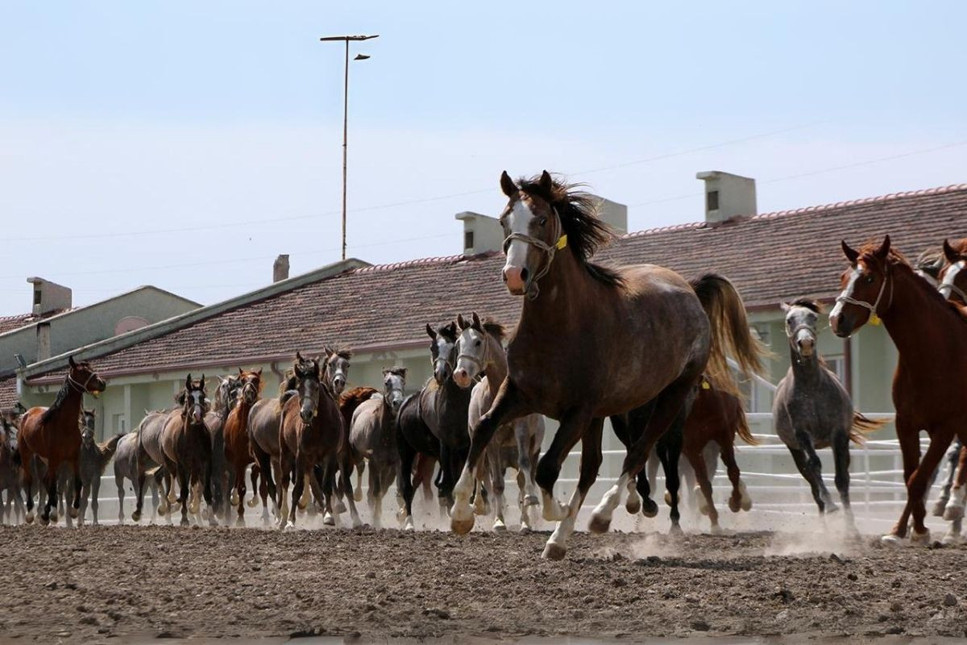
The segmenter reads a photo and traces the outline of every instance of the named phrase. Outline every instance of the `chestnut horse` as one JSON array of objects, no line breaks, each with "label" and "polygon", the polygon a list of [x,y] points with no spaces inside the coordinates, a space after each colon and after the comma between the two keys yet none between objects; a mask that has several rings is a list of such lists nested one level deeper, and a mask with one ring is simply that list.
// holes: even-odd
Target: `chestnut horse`
[{"label": "chestnut horse", "polygon": [[237,400],[225,421],[223,429],[226,462],[232,474],[233,486],[237,495],[237,513],[236,526],[244,526],[244,500],[246,489],[245,479],[246,469],[254,460],[251,454],[249,436],[247,427],[250,411],[260,396],[262,388],[261,374],[262,370],[246,372],[239,368],[239,386]]},{"label": "chestnut horse", "polygon": [[[895,423],[903,461],[907,500],[899,519],[889,534],[882,537],[885,542],[897,543],[906,537],[908,520],[913,518],[912,543],[929,544],[931,535],[924,524],[926,491],[941,459],[955,435],[967,441],[967,429],[963,422],[967,409],[967,373],[963,369],[963,360],[967,353],[967,315],[915,273],[904,257],[891,248],[890,236],[886,236],[881,245],[867,244],[857,250],[842,242],[843,251],[851,266],[842,275],[843,290],[829,316],[832,331],[839,337],[848,337],[868,322],[876,325],[881,320],[898,350],[899,358],[893,384],[893,400],[896,412]],[[919,439],[920,430],[926,430],[930,438],[929,446],[921,462]]]},{"label": "chestnut horse", "polygon": [[73,502],[67,513],[67,525],[71,525],[71,518],[77,516],[80,503],[81,487],[79,464],[81,441],[78,425],[84,392],[96,397],[105,390],[106,384],[86,361],[76,363],[71,355],[69,359],[69,370],[64,383],[50,408],[34,407],[26,411],[21,418],[18,440],[27,506],[27,524],[33,521],[33,509],[32,488],[33,470],[31,466],[35,455],[45,460],[47,465],[45,480],[47,496],[41,522],[46,525],[50,520],[50,510],[57,502],[57,479],[61,466],[66,464],[73,476]]},{"label": "chestnut horse", "polygon": [[211,490],[212,466],[211,437],[204,422],[205,414],[209,411],[210,405],[205,388],[205,379],[203,374],[200,380],[193,380],[189,373],[186,378],[185,389],[177,396],[182,408],[176,413],[168,416],[162,431],[161,442],[165,467],[178,482],[182,517],[181,526],[188,526],[189,494],[193,483],[200,483],[203,498],[208,505],[209,520],[212,525],[216,524]]},{"label": "chestnut horse", "polygon": [[[473,527],[473,511],[469,504],[475,466],[498,427],[514,419],[537,412],[561,421],[552,443],[538,464],[537,482],[542,491],[544,519],[560,521],[543,552],[545,558],[562,559],[578,512],[602,462],[601,441],[604,418],[628,413],[635,440],[624,461],[621,476],[595,510],[589,527],[595,532],[605,532],[630,480],[638,475],[657,439],[675,422],[682,423],[703,371],[726,375],[725,352],[731,353],[745,370],[760,369],[759,349],[749,330],[742,299],[727,279],[711,274],[690,282],[668,269],[646,264],[613,270],[589,262],[595,250],[612,236],[607,226],[596,215],[594,198],[554,179],[545,171],[540,177],[515,183],[504,171],[500,184],[509,201],[500,218],[506,236],[503,280],[511,294],[525,296],[518,328],[507,349],[508,373],[491,407],[474,431],[468,460],[455,490],[450,526],[460,534]],[[552,490],[567,454],[580,439],[583,447],[578,485],[567,506],[556,501]]]},{"label": "chestnut horse", "polygon": [[[540,503],[533,470],[538,460],[545,429],[543,417],[536,413],[515,420],[497,431],[477,469],[478,490],[475,500],[475,514],[488,515],[490,503],[488,497],[492,495],[495,514],[493,530],[505,530],[504,507],[505,472],[508,467],[516,468],[518,475],[521,532],[531,531],[533,522],[529,515],[530,508]],[[457,359],[453,378],[460,387],[469,388],[477,378],[484,377],[472,388],[469,412],[469,426],[473,428],[484,413],[489,410],[500,386],[507,375],[507,359],[502,343],[506,332],[502,325],[488,320],[482,322],[475,311],[469,321],[458,315],[458,325],[462,331],[457,342]]]},{"label": "chestnut horse", "polygon": [[[289,521],[294,526],[298,506],[307,478],[318,500],[325,505],[326,512],[336,524],[338,514],[334,512],[334,487],[335,473],[339,470],[342,487],[351,515],[353,527],[359,527],[361,523],[355,504],[351,479],[352,465],[348,442],[348,433],[338,406],[328,365],[320,366],[319,359],[305,359],[299,356],[294,366],[298,396],[291,396],[283,406],[279,441],[280,447],[281,479],[278,496],[279,502],[279,528],[284,529]],[[290,481],[294,482],[290,515],[287,495]],[[329,356],[326,363],[333,359]]]}]

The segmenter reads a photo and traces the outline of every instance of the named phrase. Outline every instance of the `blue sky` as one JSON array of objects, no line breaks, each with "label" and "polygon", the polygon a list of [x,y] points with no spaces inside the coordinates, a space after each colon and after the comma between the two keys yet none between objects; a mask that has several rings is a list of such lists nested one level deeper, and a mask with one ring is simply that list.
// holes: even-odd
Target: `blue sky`
[{"label": "blue sky", "polygon": [[84,305],[148,283],[208,304],[268,283],[275,255],[289,252],[293,274],[339,260],[343,73],[343,46],[317,41],[323,34],[378,33],[380,38],[352,47],[372,59],[351,64],[349,102],[349,255],[378,263],[460,252],[462,210],[494,214],[504,205],[496,181],[504,168],[517,177],[547,169],[588,184],[593,192],[629,205],[629,226],[635,230],[701,219],[701,186],[694,173],[715,168],[757,178],[760,213],[967,181],[967,96],[962,69],[967,5],[951,2],[616,3],[290,2],[45,2],[9,0],[0,5],[0,206],[5,243],[0,279],[0,316],[30,310],[29,276],[38,275],[73,288],[75,305]]}]

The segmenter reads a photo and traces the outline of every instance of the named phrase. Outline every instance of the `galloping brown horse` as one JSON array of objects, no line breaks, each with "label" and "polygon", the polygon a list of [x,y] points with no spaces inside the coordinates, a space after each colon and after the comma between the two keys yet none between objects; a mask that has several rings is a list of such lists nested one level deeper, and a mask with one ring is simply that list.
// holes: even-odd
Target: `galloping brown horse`
[{"label": "galloping brown horse", "polygon": [[[294,525],[298,504],[307,478],[318,500],[323,503],[335,522],[339,515],[333,512],[335,472],[339,470],[346,502],[349,506],[353,527],[359,527],[361,523],[355,504],[351,479],[352,465],[348,442],[348,435],[333,387],[326,364],[320,366],[319,359],[305,359],[298,355],[295,367],[297,396],[290,397],[283,407],[279,442],[280,446],[281,478],[279,490],[279,528],[285,528],[288,521]],[[294,483],[290,514],[287,496],[290,480]],[[317,478],[316,466],[321,467]]]},{"label": "galloping brown horse", "polygon": [[210,406],[205,388],[205,379],[203,374],[200,380],[194,380],[187,374],[184,391],[179,394],[178,399],[182,407],[176,414],[169,415],[162,431],[161,442],[165,467],[179,483],[179,500],[182,514],[181,525],[188,526],[188,499],[191,486],[196,482],[201,484],[203,497],[208,505],[209,523],[216,525],[212,496],[212,459],[211,438],[204,421]]},{"label": "galloping brown horse", "polygon": [[58,473],[62,464],[68,466],[73,474],[74,498],[66,520],[69,526],[72,518],[77,516],[80,503],[81,484],[78,460],[81,444],[81,436],[77,429],[84,392],[96,397],[105,390],[106,384],[86,361],[77,363],[69,356],[69,373],[50,408],[40,407],[31,408],[22,415],[18,440],[25,486],[28,524],[33,521],[32,481],[33,473],[31,466],[35,455],[45,460],[47,464],[45,479],[48,497],[40,520],[46,525],[50,520],[50,510],[57,502],[57,485]]},{"label": "galloping brown horse", "polygon": [[[508,421],[537,411],[561,422],[550,447],[539,462],[536,480],[542,491],[544,519],[561,521],[545,548],[544,557],[562,559],[579,510],[602,462],[601,439],[604,418],[629,413],[635,440],[624,462],[621,477],[595,510],[589,527],[596,532],[606,531],[628,481],[641,470],[654,443],[674,422],[681,424],[702,373],[726,374],[725,352],[731,353],[746,370],[759,369],[759,350],[750,332],[741,298],[728,280],[714,274],[689,282],[671,270],[649,264],[611,270],[589,262],[595,250],[612,236],[609,229],[595,214],[593,197],[555,180],[545,171],[540,177],[517,184],[504,172],[500,184],[509,201],[500,218],[506,236],[503,280],[512,294],[525,296],[518,328],[508,347],[508,374],[491,407],[474,431],[468,460],[455,491],[450,525],[461,534],[473,526],[473,513],[469,501],[476,464],[497,428]],[[582,458],[578,485],[567,506],[556,502],[552,492],[566,454],[581,439]]]},{"label": "galloping brown horse", "polygon": [[[954,436],[967,441],[967,427],[963,424],[967,409],[967,374],[962,367],[967,353],[967,315],[916,274],[905,258],[891,247],[890,237],[886,236],[881,245],[867,244],[857,250],[842,241],[842,248],[851,266],[842,275],[843,290],[829,316],[832,329],[837,336],[848,337],[869,321],[876,325],[881,320],[897,348],[899,357],[893,384],[893,399],[896,412],[895,424],[902,455],[908,498],[897,524],[883,539],[895,543],[906,537],[908,521],[912,514],[913,528],[911,539],[914,543],[929,544],[930,534],[924,524],[925,510],[924,497],[936,468]],[[920,461],[919,432],[927,430],[931,443]]]},{"label": "galloping brown horse", "polygon": [[260,396],[262,385],[261,376],[262,370],[246,372],[239,368],[239,385],[237,401],[225,421],[223,428],[226,462],[231,470],[237,498],[237,526],[244,526],[244,499],[246,490],[245,479],[246,468],[254,461],[250,449],[249,436],[247,428],[250,410]]}]

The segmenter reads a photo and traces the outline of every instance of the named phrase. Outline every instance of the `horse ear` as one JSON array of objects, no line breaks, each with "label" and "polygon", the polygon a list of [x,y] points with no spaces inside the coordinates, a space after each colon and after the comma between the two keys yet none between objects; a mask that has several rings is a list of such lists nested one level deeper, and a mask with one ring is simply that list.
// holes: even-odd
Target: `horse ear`
[{"label": "horse ear", "polygon": [[73,356],[69,356],[69,366],[72,368],[76,368],[77,366],[73,358]]},{"label": "horse ear", "polygon": [[553,185],[553,180],[551,176],[546,169],[544,170],[540,178],[539,183],[540,187],[548,194],[552,193]]},{"label": "horse ear", "polygon": [[519,191],[516,185],[505,170],[502,173],[500,179],[500,185],[503,192],[507,197],[514,197]]},{"label": "horse ear", "polygon": [[244,373],[243,369],[242,368],[238,368],[239,377],[240,375],[241,377]]},{"label": "horse ear", "polygon": [[482,325],[477,313],[472,311],[472,327],[478,330],[482,331]]},{"label": "horse ear", "polygon": [[205,389],[205,376],[203,373],[201,376],[200,383],[200,387],[201,389]]},{"label": "horse ear", "polygon": [[191,374],[190,373],[186,376],[186,380],[185,385],[186,389],[190,389],[192,380],[191,378]]},{"label": "horse ear", "polygon": [[462,314],[458,314],[457,323],[460,329],[464,330],[471,325],[462,317]]},{"label": "horse ear", "polygon": [[435,340],[437,336],[437,334],[435,330],[427,323],[426,326],[426,331],[430,338]]},{"label": "horse ear", "polygon": [[790,305],[783,301],[780,302],[780,307],[783,312],[786,313],[791,309]]},{"label": "horse ear", "polygon": [[405,380],[406,376],[407,368],[403,367],[401,367],[396,369],[397,373]]},{"label": "horse ear", "polygon": [[878,249],[874,251],[874,256],[881,260],[885,260],[889,253],[891,245],[891,240],[889,235],[887,234],[884,239],[883,243],[881,245]]},{"label": "horse ear", "polygon": [[855,265],[858,259],[859,255],[858,251],[849,246],[845,240],[841,240],[841,244],[843,252],[851,264]]},{"label": "horse ear", "polygon": [[302,357],[300,352],[298,350],[296,353],[296,360],[300,362],[304,361],[303,360],[303,357]]},{"label": "horse ear", "polygon": [[962,259],[961,254],[956,251],[949,243],[947,239],[944,239],[943,244],[943,250],[944,256],[949,263],[954,264]]},{"label": "horse ear", "polygon": [[263,370],[263,368],[259,368],[259,369],[256,373],[256,375],[260,378],[262,374]]}]

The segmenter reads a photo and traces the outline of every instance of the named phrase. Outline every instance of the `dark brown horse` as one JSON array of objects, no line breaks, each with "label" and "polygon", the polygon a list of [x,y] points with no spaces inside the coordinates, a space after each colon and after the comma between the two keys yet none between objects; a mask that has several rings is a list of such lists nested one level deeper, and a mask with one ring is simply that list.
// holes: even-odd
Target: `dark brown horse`
[{"label": "dark brown horse", "polygon": [[212,499],[215,512],[218,517],[227,518],[227,510],[230,505],[228,492],[231,473],[225,458],[224,423],[235,404],[240,384],[237,376],[230,375],[223,378],[219,377],[219,383],[215,391],[214,401],[210,410],[205,416],[205,424],[210,435],[212,459]]},{"label": "dark brown horse", "polygon": [[95,429],[96,413],[94,409],[83,409],[81,423],[81,435],[82,439],[79,463],[80,476],[82,484],[80,510],[78,520],[79,525],[83,524],[89,497],[92,511],[92,525],[98,525],[99,489],[102,476],[108,464],[115,454],[121,435],[116,435],[107,441],[98,444],[95,440]]},{"label": "dark brown horse", "polygon": [[53,403],[49,408],[35,407],[26,411],[21,420],[18,440],[26,494],[27,522],[33,522],[32,480],[33,476],[31,465],[35,455],[46,461],[47,468],[44,482],[47,490],[47,498],[41,520],[46,525],[50,520],[50,510],[57,502],[57,475],[62,465],[68,466],[73,477],[74,489],[73,503],[67,514],[67,524],[71,524],[71,517],[76,517],[79,509],[81,488],[78,457],[80,452],[81,440],[78,425],[84,392],[97,396],[105,390],[106,384],[86,361],[77,363],[69,356],[69,372]]},{"label": "dark brown horse", "polygon": [[[319,359],[305,359],[298,355],[294,366],[298,396],[290,397],[283,406],[280,433],[281,478],[278,496],[279,511],[279,528],[285,528],[288,522],[294,525],[298,504],[307,479],[318,500],[324,504],[326,512],[337,522],[338,513],[334,512],[334,484],[336,471],[340,473],[342,488],[350,510],[353,527],[359,527],[361,523],[355,504],[351,479],[352,465],[348,442],[348,436],[326,364],[320,366]],[[294,483],[290,511],[287,496],[290,480]]]},{"label": "dark brown horse", "polygon": [[[3,408],[0,412],[0,523],[6,523],[9,515],[16,524],[20,522],[25,513],[21,482],[22,476],[20,465],[20,456],[17,444],[17,431],[20,414]],[[1,498],[6,492],[6,500]]]},{"label": "dark brown horse", "polygon": [[[606,225],[595,216],[593,197],[552,179],[548,173],[517,184],[504,172],[500,184],[509,201],[500,218],[506,237],[503,279],[510,293],[525,296],[518,328],[508,347],[508,374],[492,406],[475,429],[466,467],[454,492],[451,527],[462,534],[474,525],[469,499],[473,486],[473,470],[495,431],[506,422],[535,411],[560,421],[561,425],[538,465],[537,482],[542,491],[544,519],[561,521],[544,549],[544,557],[560,559],[566,554],[566,542],[588,489],[593,484],[602,460],[601,439],[604,418],[628,413],[635,440],[625,459],[620,478],[593,512],[590,528],[596,532],[605,531],[630,479],[639,474],[654,443],[688,408],[703,371],[726,374],[725,352],[731,353],[747,371],[759,368],[759,350],[750,332],[741,299],[729,280],[710,274],[690,283],[671,270],[651,265],[629,266],[616,271],[589,262],[595,250],[612,236]],[[580,439],[583,448],[578,485],[567,506],[555,501],[552,490],[566,455]]]},{"label": "dark brown horse", "polygon": [[[924,497],[936,468],[955,435],[967,441],[967,427],[963,423],[967,410],[967,374],[962,367],[967,352],[967,319],[964,312],[917,275],[903,256],[891,248],[890,237],[886,236],[882,244],[868,244],[856,250],[843,241],[841,246],[851,266],[842,275],[843,290],[829,316],[832,329],[837,336],[848,337],[869,321],[876,325],[881,320],[897,348],[899,357],[893,384],[893,400],[896,412],[895,424],[901,450],[908,496],[899,520],[883,541],[896,543],[906,537],[908,520],[912,515],[913,527],[911,541],[929,545],[930,535],[924,524],[925,510]],[[921,429],[929,434],[930,444],[921,462],[919,439]]]},{"label": "dark brown horse", "polygon": [[239,385],[237,401],[226,419],[223,428],[226,462],[232,474],[233,486],[237,495],[237,526],[244,526],[244,500],[246,489],[245,476],[247,467],[254,462],[251,452],[248,430],[248,420],[250,411],[260,396],[262,388],[261,374],[262,370],[246,372],[239,368]]},{"label": "dark brown horse", "polygon": [[181,407],[177,414],[169,415],[162,431],[161,442],[165,467],[179,485],[179,500],[182,515],[181,526],[188,526],[188,499],[192,485],[197,482],[201,485],[202,496],[208,505],[209,520],[212,525],[216,523],[211,492],[212,464],[211,438],[204,421],[210,405],[205,388],[205,377],[194,381],[188,373],[184,390],[177,396]]}]

